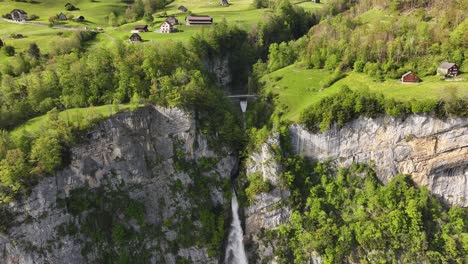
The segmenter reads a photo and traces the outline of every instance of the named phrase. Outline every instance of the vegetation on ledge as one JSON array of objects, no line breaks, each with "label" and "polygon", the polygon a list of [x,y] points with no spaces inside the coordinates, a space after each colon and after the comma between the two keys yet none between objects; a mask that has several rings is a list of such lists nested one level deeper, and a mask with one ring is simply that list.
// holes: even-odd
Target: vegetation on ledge
[{"label": "vegetation on ledge", "polygon": [[447,208],[443,205],[423,187],[417,188],[409,177],[404,175],[397,175],[384,186],[377,179],[372,169],[367,166],[354,164],[351,168],[337,170],[326,163],[312,165],[296,156],[289,165],[286,174],[294,175],[294,180],[289,183],[293,196],[292,204],[294,208],[290,223],[283,224],[277,231],[271,231],[270,235],[279,238],[280,245],[276,253],[283,263],[308,263],[314,251],[321,256],[324,263],[360,262],[367,263],[387,263],[392,260],[404,263],[463,263],[468,253],[468,211],[457,207]]}]

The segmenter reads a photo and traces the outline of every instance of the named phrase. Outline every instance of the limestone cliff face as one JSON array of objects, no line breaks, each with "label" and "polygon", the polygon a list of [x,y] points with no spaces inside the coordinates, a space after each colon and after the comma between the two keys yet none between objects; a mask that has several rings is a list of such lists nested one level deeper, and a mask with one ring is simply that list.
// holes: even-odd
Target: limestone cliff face
[{"label": "limestone cliff face", "polygon": [[[146,255],[149,263],[174,263],[184,259],[194,263],[217,263],[219,258],[208,255],[208,249],[202,244],[183,237],[187,232],[195,234],[202,228],[199,219],[191,219],[191,213],[199,209],[201,199],[214,206],[230,203],[225,196],[223,184],[228,183],[232,173],[237,169],[237,157],[224,150],[224,154],[215,153],[209,149],[206,138],[197,134],[194,121],[181,110],[146,107],[133,112],[120,113],[96,125],[71,152],[70,164],[52,176],[42,179],[29,196],[9,205],[15,214],[14,225],[7,233],[0,236],[0,263],[10,264],[43,263],[94,263],[106,257],[101,255],[99,246],[105,246],[109,252],[117,251],[119,238],[130,233],[138,237],[129,252],[138,256],[133,263]],[[210,181],[208,197],[194,198],[188,194],[197,184],[197,177],[206,177]],[[122,227],[111,230],[111,235],[116,244],[95,243],[109,238],[94,237],[100,226],[114,225],[117,220]],[[180,166],[182,162],[196,166],[209,159],[212,165],[197,176]],[[142,219],[126,205],[120,204],[143,204],[145,213]],[[87,216],[95,216],[106,223],[93,222],[85,229]],[[99,206],[92,210],[90,205],[96,201]],[[97,199],[86,200],[91,195]]]},{"label": "limestone cliff face", "polygon": [[332,158],[340,166],[347,166],[354,162],[374,163],[377,175],[382,182],[386,182],[397,173],[411,174],[416,183],[427,187],[430,191],[443,199],[447,203],[467,207],[468,203],[468,119],[457,118],[442,120],[431,117],[418,115],[413,115],[404,119],[384,117],[374,119],[360,118],[349,123],[340,129],[336,127],[324,133],[314,134],[307,131],[300,125],[294,125],[290,126],[291,141],[296,153],[322,161]]},{"label": "limestone cliff face", "polygon": [[289,191],[280,187],[280,175],[282,172],[282,167],[278,160],[275,159],[275,148],[280,148],[279,137],[277,134],[271,137],[255,152],[250,154],[247,163],[246,174],[261,173],[264,180],[268,180],[274,187],[269,193],[259,193],[244,211],[245,219],[245,236],[249,242],[248,247],[249,258],[252,263],[276,263],[274,257],[275,245],[275,241],[269,238],[265,240],[263,232],[273,229],[289,220],[291,214],[291,210],[287,204],[287,198],[290,194]]}]

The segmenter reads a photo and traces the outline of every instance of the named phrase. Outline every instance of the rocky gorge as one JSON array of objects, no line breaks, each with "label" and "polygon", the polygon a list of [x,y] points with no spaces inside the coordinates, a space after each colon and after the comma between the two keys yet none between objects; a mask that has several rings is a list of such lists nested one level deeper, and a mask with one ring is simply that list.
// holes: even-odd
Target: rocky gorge
[{"label": "rocky gorge", "polygon": [[[41,180],[29,196],[10,204],[12,227],[0,237],[0,262],[9,264],[18,263],[105,263],[131,260],[135,263],[223,263],[223,246],[230,220],[231,182],[239,172],[239,155],[224,147],[215,151],[210,138],[197,131],[196,123],[189,114],[177,109],[169,109],[150,106],[131,112],[123,112],[101,122],[84,134],[77,145],[70,150],[70,163],[54,174]],[[348,166],[355,161],[373,164],[378,177],[384,183],[398,173],[410,174],[416,183],[427,188],[447,203],[464,207],[468,207],[468,120],[460,118],[442,120],[422,115],[413,115],[405,118],[378,117],[374,119],[360,118],[346,124],[341,128],[335,127],[326,132],[313,134],[296,124],[289,126],[289,139],[294,153],[319,161],[331,160],[338,166]],[[288,221],[292,211],[288,202],[290,191],[281,184],[280,176],[284,169],[277,155],[281,146],[279,134],[273,133],[266,141],[248,154],[245,163],[245,174],[259,174],[272,185],[269,191],[258,194],[240,213],[249,263],[275,263],[276,242],[264,234]],[[311,263],[321,263],[320,255],[311,259]]]},{"label": "rocky gorge", "polygon": [[[231,177],[237,168],[237,156],[225,149],[217,154],[209,148],[207,139],[197,133],[194,120],[181,110],[152,107],[145,107],[133,112],[123,112],[97,124],[94,129],[86,133],[79,144],[70,150],[70,164],[49,177],[42,179],[27,198],[10,204],[12,212],[12,227],[0,237],[0,262],[5,264],[32,263],[126,263],[130,260],[134,263],[178,263],[183,260],[195,263],[217,263],[219,256],[208,251],[218,250],[216,242],[208,238],[200,238],[205,231],[206,222],[223,221],[208,211],[216,209],[223,215],[223,205],[230,206],[226,195]],[[205,212],[201,218],[199,211]]]}]

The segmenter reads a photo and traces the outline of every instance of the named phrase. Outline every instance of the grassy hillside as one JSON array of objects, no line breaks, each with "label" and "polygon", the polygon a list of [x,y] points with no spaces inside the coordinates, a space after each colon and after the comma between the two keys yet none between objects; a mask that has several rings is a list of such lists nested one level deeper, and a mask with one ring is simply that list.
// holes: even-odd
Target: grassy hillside
[{"label": "grassy hillside", "polygon": [[424,77],[422,82],[415,84],[403,84],[398,80],[388,79],[383,82],[377,82],[368,75],[361,73],[350,72],[346,74],[346,77],[338,81],[328,88],[321,89],[321,82],[331,74],[328,70],[320,69],[307,69],[292,65],[266,75],[263,79],[266,83],[266,90],[278,95],[279,103],[286,105],[286,118],[293,121],[298,121],[300,115],[304,109],[308,106],[318,102],[322,98],[333,94],[337,92],[341,86],[346,85],[353,89],[368,89],[371,91],[381,93],[388,97],[406,101],[416,99],[435,99],[442,98],[446,95],[448,87],[456,87],[459,96],[468,97],[468,74],[464,74],[460,77],[467,79],[466,81],[456,82],[443,81],[437,76],[430,76]]},{"label": "grassy hillside", "polygon": [[[252,4],[254,0],[232,0],[229,7],[221,7],[218,0],[203,1],[199,0],[177,0],[171,3],[161,10],[153,14],[154,19],[152,24],[142,20],[113,27],[107,23],[106,17],[112,12],[119,16],[124,14],[127,5],[119,1],[109,0],[103,0],[92,2],[88,0],[76,0],[72,2],[79,10],[73,11],[66,11],[64,5],[71,1],[65,0],[39,0],[37,4],[7,1],[0,2],[0,14],[5,14],[16,8],[25,10],[30,15],[34,14],[40,17],[34,21],[49,24],[48,18],[60,13],[71,14],[75,17],[83,15],[87,21],[80,23],[69,21],[61,22],[57,25],[65,25],[80,28],[86,27],[93,28],[100,27],[104,29],[104,33],[97,37],[93,43],[99,45],[105,45],[114,40],[127,40],[131,31],[136,24],[149,24],[150,32],[141,34],[144,40],[149,42],[170,40],[179,41],[186,41],[192,36],[207,29],[207,26],[185,26],[184,23],[187,13],[181,13],[176,9],[181,5],[187,7],[192,14],[213,16],[215,24],[224,19],[229,23],[237,25],[241,28],[248,29],[257,24],[265,14],[269,13],[272,9],[255,9]],[[36,42],[43,52],[48,52],[53,43],[72,34],[68,29],[55,29],[43,26],[16,24],[0,21],[0,38],[19,50],[24,50],[31,42]],[[165,19],[166,15],[175,16],[182,25],[177,26],[178,32],[170,34],[154,33]],[[316,4],[309,1],[292,1],[307,10],[315,10],[322,7],[324,3]],[[19,39],[13,39],[9,36],[14,33],[24,34],[27,38]],[[63,35],[56,34],[63,31]],[[0,61],[4,61],[1,55]]]},{"label": "grassy hillside", "polygon": [[[74,108],[65,110],[59,113],[59,119],[67,122],[74,123],[76,127],[87,118],[92,119],[98,117],[108,117],[115,113],[113,109],[112,105],[105,105],[101,106],[84,108]],[[38,135],[40,131],[43,131],[46,127],[48,119],[48,114],[36,117],[29,120],[20,126],[11,131],[11,136],[15,138],[22,134],[24,131],[32,135]],[[130,105],[128,104],[119,105],[119,110],[129,109]]]},{"label": "grassy hillside", "polygon": [[[0,2],[0,14],[8,13],[13,9],[21,9],[26,11],[30,15],[34,14],[40,17],[35,21],[49,23],[48,18],[62,12],[66,14],[71,14],[75,16],[83,15],[88,23],[84,24],[93,25],[101,25],[105,24],[105,17],[111,12],[116,12],[117,14],[121,14],[125,11],[126,5],[120,1],[110,0],[101,0],[97,1],[83,0],[76,0],[72,1],[62,0],[38,0],[37,3],[31,4],[31,3],[7,1]],[[67,11],[65,8],[65,4],[70,2],[76,6],[79,10],[71,11]]]}]

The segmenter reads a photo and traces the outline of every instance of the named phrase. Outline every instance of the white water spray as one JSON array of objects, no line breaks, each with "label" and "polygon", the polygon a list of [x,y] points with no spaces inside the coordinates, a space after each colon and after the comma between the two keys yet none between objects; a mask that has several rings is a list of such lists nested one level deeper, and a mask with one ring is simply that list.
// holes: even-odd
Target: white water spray
[{"label": "white water spray", "polygon": [[228,243],[226,249],[225,259],[224,264],[248,264],[243,242],[243,232],[239,218],[238,211],[238,203],[236,194],[234,190],[233,191],[231,204],[232,210],[232,220],[228,239]]}]

